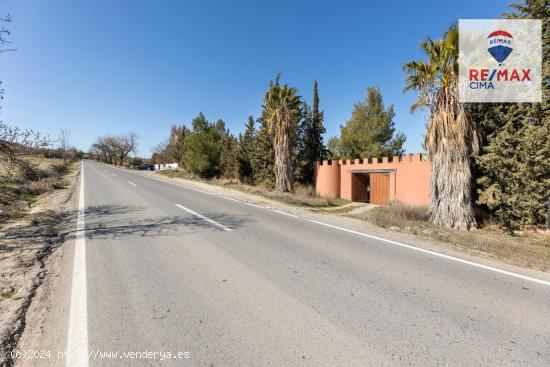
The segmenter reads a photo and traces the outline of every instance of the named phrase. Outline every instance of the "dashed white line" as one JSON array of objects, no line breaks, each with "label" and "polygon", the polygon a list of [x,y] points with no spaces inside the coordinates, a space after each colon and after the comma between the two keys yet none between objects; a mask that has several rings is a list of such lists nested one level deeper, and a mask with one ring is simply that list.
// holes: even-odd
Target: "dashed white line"
[{"label": "dashed white line", "polygon": [[130,181],[128,181],[126,182],[133,186],[137,186],[138,185]]},{"label": "dashed white line", "polygon": [[200,214],[194,211],[179,204],[173,204],[177,207],[188,212],[193,215],[198,217],[226,231],[232,231],[232,229],[207,217]]},{"label": "dashed white line", "polygon": [[117,175],[113,173],[112,174],[111,172],[112,176],[117,177]]},{"label": "dashed white line", "polygon": [[314,220],[310,219],[309,221],[315,223],[332,228],[355,234],[361,236],[370,238],[385,242],[412,250],[424,253],[469,265],[502,274],[537,283],[550,286],[550,282],[516,273],[504,270],[459,258],[429,250],[424,249],[376,236],[371,235],[357,231]]},{"label": "dashed white line", "polygon": [[88,341],[87,318],[87,292],[86,269],[85,221],[84,180],[84,164],[82,163],[80,182],[80,188],[78,204],[78,208],[77,227],[74,253],[70,307],[68,328],[66,366],[84,367],[88,367]]}]

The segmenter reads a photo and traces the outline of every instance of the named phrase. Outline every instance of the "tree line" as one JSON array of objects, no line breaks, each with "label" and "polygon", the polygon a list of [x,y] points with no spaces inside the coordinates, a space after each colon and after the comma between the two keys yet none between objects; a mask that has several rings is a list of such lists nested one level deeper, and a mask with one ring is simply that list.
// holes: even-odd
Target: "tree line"
[{"label": "tree line", "polygon": [[237,136],[230,133],[222,119],[210,123],[202,113],[193,120],[190,128],[184,125],[172,125],[169,139],[155,147],[152,158],[156,163],[177,162],[186,170],[203,178],[219,177],[238,180],[250,184],[275,188],[282,192],[293,192],[295,183],[309,185],[314,184],[314,166],[316,161],[341,156],[358,157],[402,154],[405,137],[401,134],[395,134],[393,107],[384,108],[380,91],[376,88],[369,88],[365,101],[356,104],[350,120],[341,129],[343,138],[330,140],[328,149],[324,142],[324,112],[320,110],[318,84],[314,81],[311,105],[298,95],[297,89],[281,82],[279,74],[269,85],[263,99],[262,111],[257,119],[250,115],[243,132]]},{"label": "tree line", "polygon": [[92,145],[90,148],[89,153],[93,155],[96,160],[110,164],[123,165],[128,158],[130,153],[135,153],[138,146],[138,135],[133,132],[128,132],[130,133],[119,135],[109,135],[98,138]]}]

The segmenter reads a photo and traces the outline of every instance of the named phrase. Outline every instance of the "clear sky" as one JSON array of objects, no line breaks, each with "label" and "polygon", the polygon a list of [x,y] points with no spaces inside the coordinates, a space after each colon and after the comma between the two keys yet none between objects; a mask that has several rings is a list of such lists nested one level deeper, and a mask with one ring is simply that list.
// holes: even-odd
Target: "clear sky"
[{"label": "clear sky", "polygon": [[414,93],[402,94],[404,76],[400,68],[404,62],[421,57],[418,45],[425,36],[439,37],[457,18],[498,18],[511,1],[490,0],[430,1],[264,1],[102,0],[86,1],[64,0],[0,0],[0,14],[10,13],[13,18],[11,39],[18,51],[0,54],[0,75],[5,91],[1,119],[12,125],[36,129],[54,136],[62,127],[71,130],[71,143],[86,151],[97,136],[135,131],[141,136],[139,154],[149,156],[154,145],[167,138],[171,123],[188,123],[202,110],[210,121],[222,118],[233,133],[240,133],[249,114],[258,116],[267,85],[277,72],[282,72],[282,81],[298,88],[300,94],[310,103],[313,80],[318,79],[321,108],[325,111],[326,138],[338,133],[340,125],[349,118],[354,103],[364,98],[367,87],[376,86],[381,89],[386,105],[394,104],[396,128],[407,135],[406,152],[420,152],[425,120],[421,113],[411,115],[408,108],[415,98]]}]

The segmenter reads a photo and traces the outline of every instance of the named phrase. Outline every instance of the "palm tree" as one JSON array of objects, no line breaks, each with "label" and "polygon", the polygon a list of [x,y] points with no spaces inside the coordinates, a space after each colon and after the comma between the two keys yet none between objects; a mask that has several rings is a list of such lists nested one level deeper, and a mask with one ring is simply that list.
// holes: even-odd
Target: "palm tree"
[{"label": "palm tree", "polygon": [[300,96],[297,96],[297,91],[295,87],[282,86],[279,82],[279,75],[274,82],[271,82],[269,88],[264,97],[264,111],[270,134],[272,135],[275,154],[275,169],[276,189],[282,192],[294,192],[294,178],[291,154],[291,144],[296,128],[296,124],[300,114],[300,107],[301,101]]},{"label": "palm tree", "polygon": [[474,124],[468,116],[463,104],[458,100],[458,33],[456,26],[452,26],[440,40],[433,40],[428,37],[421,45],[428,61],[412,61],[404,64],[403,68],[407,75],[405,91],[414,90],[418,92],[419,98],[411,107],[411,112],[423,107],[427,110],[429,120],[425,137],[425,142],[432,168],[431,185],[431,204],[429,215],[434,224],[462,230],[468,230],[477,227],[473,211],[471,192],[471,157],[478,152],[478,142]]}]

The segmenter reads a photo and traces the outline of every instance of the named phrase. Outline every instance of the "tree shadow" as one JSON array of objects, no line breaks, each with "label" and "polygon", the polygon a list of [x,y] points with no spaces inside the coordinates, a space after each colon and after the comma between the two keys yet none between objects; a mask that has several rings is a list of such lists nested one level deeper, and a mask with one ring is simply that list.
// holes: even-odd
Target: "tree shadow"
[{"label": "tree shadow", "polygon": [[[145,208],[133,206],[102,205],[85,208],[85,235],[87,239],[121,239],[132,236],[143,237],[177,236],[194,233],[200,230],[217,231],[224,230],[203,219],[190,214],[150,217],[139,219],[128,218],[128,214],[137,213],[145,210]],[[34,241],[41,241],[47,237],[54,245],[62,243],[66,240],[75,238],[78,210],[61,212],[49,212],[37,214],[31,221],[31,225],[12,228],[0,234],[0,239],[17,241],[20,245],[26,243],[30,245]],[[252,220],[250,216],[230,215],[223,213],[204,213],[203,215],[231,229],[237,229]]]},{"label": "tree shadow", "polygon": [[[203,219],[189,214],[185,216],[164,216],[140,219],[136,220],[132,219],[123,219],[104,221],[100,223],[86,223],[86,239],[119,239],[130,236],[147,237],[173,236],[190,234],[202,229],[212,231],[222,231],[224,230],[208,222]],[[249,219],[221,213],[206,213],[205,216],[229,228],[234,229],[241,227]]]}]

